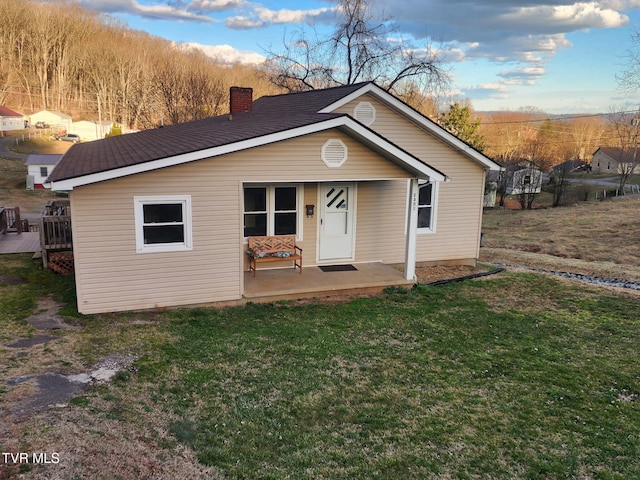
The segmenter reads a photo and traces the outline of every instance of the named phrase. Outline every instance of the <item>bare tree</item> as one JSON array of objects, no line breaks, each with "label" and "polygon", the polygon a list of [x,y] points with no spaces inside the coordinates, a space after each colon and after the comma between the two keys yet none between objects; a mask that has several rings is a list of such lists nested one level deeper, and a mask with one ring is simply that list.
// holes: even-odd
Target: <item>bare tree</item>
[{"label": "bare tree", "polygon": [[366,0],[340,0],[337,9],[339,20],[333,33],[324,39],[315,34],[311,38],[303,31],[297,33],[285,43],[284,52],[280,53],[269,51],[266,69],[271,80],[277,87],[290,91],[301,91],[332,86],[348,85],[364,81],[373,81],[386,90],[399,93],[409,80],[425,91],[434,91],[448,84],[449,79],[436,49],[429,44],[419,48],[406,41],[392,41],[391,37],[399,37],[389,19],[375,20]]},{"label": "bare tree", "polygon": [[615,112],[611,114],[610,121],[618,148],[620,148],[620,155],[617,169],[620,193],[624,195],[625,186],[629,178],[640,164],[640,152],[638,151],[640,140],[640,110],[632,115],[625,112]]},{"label": "bare tree", "polygon": [[577,117],[572,119],[568,127],[572,141],[572,158],[584,162],[588,162],[591,158],[593,153],[601,144],[602,137],[605,130],[605,123],[603,118],[598,116],[589,116],[585,117]]},{"label": "bare tree", "polygon": [[620,75],[616,75],[616,79],[620,88],[630,93],[636,93],[640,88],[640,30],[636,29],[631,34],[632,47],[627,50],[625,54],[625,57],[627,61],[626,68]]}]

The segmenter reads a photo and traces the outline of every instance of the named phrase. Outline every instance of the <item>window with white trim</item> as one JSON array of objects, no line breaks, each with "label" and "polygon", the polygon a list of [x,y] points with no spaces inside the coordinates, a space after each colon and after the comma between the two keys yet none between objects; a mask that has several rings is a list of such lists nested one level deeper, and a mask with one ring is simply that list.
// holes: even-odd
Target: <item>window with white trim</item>
[{"label": "window with white trim", "polygon": [[429,182],[419,186],[418,205],[418,229],[422,232],[429,232],[434,231],[434,207],[435,203],[434,201],[436,189],[434,183]]},{"label": "window with white trim", "polygon": [[302,187],[297,185],[244,185],[244,237],[254,236],[277,235],[296,234],[299,238],[301,219],[301,202]]},{"label": "window with white trim", "polygon": [[183,251],[192,249],[191,212],[191,196],[149,196],[147,197],[134,197],[134,206],[136,237],[136,253]]}]

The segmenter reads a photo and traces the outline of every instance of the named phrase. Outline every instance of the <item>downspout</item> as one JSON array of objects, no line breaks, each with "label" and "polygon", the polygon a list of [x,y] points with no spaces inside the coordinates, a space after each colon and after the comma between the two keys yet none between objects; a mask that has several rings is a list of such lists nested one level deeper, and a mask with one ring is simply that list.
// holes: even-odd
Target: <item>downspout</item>
[{"label": "downspout", "polygon": [[484,207],[484,202],[485,188],[487,177],[487,170],[483,170],[482,183],[482,187],[481,196],[479,217],[478,224],[478,233],[476,250],[475,261],[476,265],[480,255],[480,250],[482,239],[482,226]]},{"label": "downspout", "polygon": [[415,280],[416,258],[417,227],[418,219],[418,178],[413,178],[409,180],[409,191],[408,212],[407,216],[408,220],[407,225],[405,257],[404,274],[405,280]]}]

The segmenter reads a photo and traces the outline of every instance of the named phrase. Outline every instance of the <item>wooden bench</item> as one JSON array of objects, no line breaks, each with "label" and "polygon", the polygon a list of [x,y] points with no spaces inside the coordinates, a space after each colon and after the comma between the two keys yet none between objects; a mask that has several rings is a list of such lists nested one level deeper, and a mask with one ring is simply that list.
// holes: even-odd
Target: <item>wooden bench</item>
[{"label": "wooden bench", "polygon": [[279,235],[277,236],[266,236],[248,237],[248,243],[249,269],[253,272],[253,276],[256,277],[256,264],[263,262],[271,262],[287,260],[293,260],[294,263],[293,268],[298,267],[301,275],[302,271],[302,249],[295,244],[295,235]]}]

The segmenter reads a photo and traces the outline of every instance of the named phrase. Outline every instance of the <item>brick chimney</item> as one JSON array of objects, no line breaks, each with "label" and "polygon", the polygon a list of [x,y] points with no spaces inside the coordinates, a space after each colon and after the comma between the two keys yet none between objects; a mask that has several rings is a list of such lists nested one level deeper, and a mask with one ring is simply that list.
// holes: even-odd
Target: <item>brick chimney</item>
[{"label": "brick chimney", "polygon": [[232,115],[236,113],[244,112],[252,110],[252,88],[234,87],[230,87],[230,114]]}]

